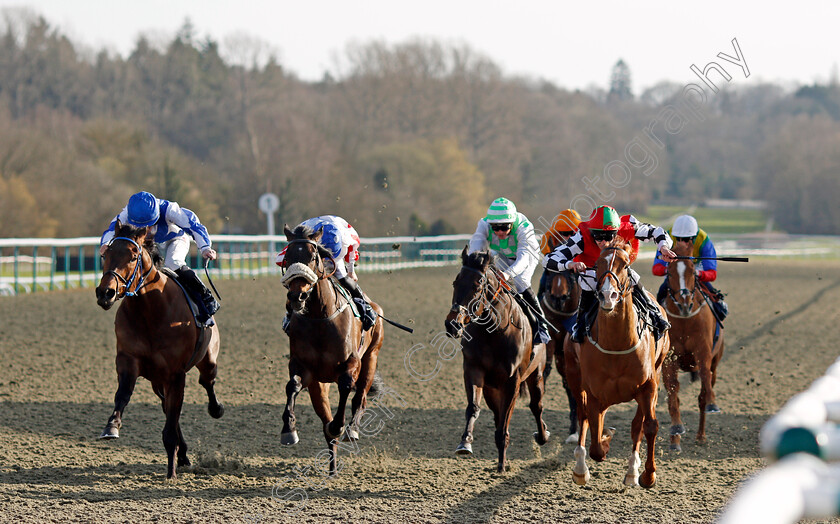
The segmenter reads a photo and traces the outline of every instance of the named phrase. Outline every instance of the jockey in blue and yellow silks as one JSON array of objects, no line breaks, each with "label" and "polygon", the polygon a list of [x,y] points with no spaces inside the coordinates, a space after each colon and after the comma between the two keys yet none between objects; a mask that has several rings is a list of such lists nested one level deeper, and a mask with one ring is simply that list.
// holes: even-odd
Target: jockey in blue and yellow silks
[{"label": "jockey in blue and yellow silks", "polygon": [[[728,307],[722,299],[723,294],[710,284],[717,278],[717,261],[713,259],[717,254],[711,238],[699,227],[695,218],[690,215],[680,215],[675,221],[669,233],[675,243],[689,242],[693,245],[691,256],[705,258],[696,261],[695,270],[698,279],[713,299],[712,303],[717,317],[721,321],[728,315]],[[657,276],[667,276],[660,287],[657,296],[657,302],[664,303],[668,288],[667,273],[667,262],[661,259],[657,253],[652,269],[652,273]]]},{"label": "jockey in blue and yellow silks", "polygon": [[539,247],[533,226],[524,214],[518,212],[514,204],[506,198],[498,198],[491,203],[486,216],[478,220],[477,227],[469,242],[468,254],[488,249],[498,254],[497,262],[505,279],[515,288],[519,299],[525,303],[522,308],[531,322],[535,336],[534,343],[547,343],[550,339],[546,325],[538,317],[544,317],[542,309],[531,287],[531,279],[540,259]]}]

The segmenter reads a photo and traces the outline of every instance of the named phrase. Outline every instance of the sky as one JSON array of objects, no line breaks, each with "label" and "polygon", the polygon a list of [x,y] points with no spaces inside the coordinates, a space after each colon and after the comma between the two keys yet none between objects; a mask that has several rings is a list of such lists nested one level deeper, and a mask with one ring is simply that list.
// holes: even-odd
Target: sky
[{"label": "sky", "polygon": [[[834,77],[840,57],[840,2],[803,0],[795,2],[721,1],[605,1],[595,2],[547,0],[513,2],[494,0],[425,0],[421,3],[395,0],[323,0],[319,2],[276,0],[0,0],[0,9],[27,7],[76,42],[95,50],[104,48],[127,57],[141,34],[166,43],[189,18],[199,39],[209,37],[219,42],[224,53],[226,40],[247,35],[275,52],[284,68],[305,80],[320,80],[327,70],[335,74],[337,61],[349,43],[363,43],[374,40],[394,44],[419,38],[469,46],[493,60],[507,75],[546,80],[566,89],[606,88],[613,65],[621,58],[629,65],[636,94],[663,80],[683,84],[699,81],[690,66],[703,70],[708,62],[719,62],[739,85],[765,81],[793,86],[828,81]],[[737,58],[732,39],[736,39],[748,71],[717,57],[720,52]]]}]

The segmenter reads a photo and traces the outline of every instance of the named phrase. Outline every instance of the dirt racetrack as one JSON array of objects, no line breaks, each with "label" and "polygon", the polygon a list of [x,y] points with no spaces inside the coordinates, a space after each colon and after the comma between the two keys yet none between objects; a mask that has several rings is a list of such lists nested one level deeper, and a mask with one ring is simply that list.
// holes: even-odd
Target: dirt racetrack
[{"label": "dirt racetrack", "polygon": [[[750,263],[724,265],[717,283],[728,295],[731,312],[725,331],[726,348],[715,393],[723,413],[709,418],[707,446],[694,443],[699,386],[682,377],[682,412],[688,431],[681,455],[667,452],[669,422],[663,390],[658,405],[660,436],[657,449],[658,483],[651,489],[625,489],[622,482],[630,445],[629,431],[634,405],[620,405],[609,410],[606,423],[619,429],[605,463],[589,462],[593,478],[585,488],[572,484],[573,445],[565,443],[568,408],[556,370],[548,380],[545,418],[553,437],[542,449],[533,444],[534,423],[525,399],[520,399],[511,424],[510,471],[496,475],[491,411],[483,408],[476,426],[475,455],[466,459],[453,454],[463,429],[465,404],[460,354],[448,360],[438,357],[439,334],[450,302],[455,267],[361,275],[362,285],[391,318],[415,327],[413,336],[388,326],[378,369],[392,392],[377,405],[378,426],[358,442],[358,449],[340,451],[342,470],[334,480],[323,477],[318,454],[325,447],[320,424],[304,392],[298,403],[300,444],[282,448],[279,441],[289,345],[279,326],[285,291],[276,277],[216,282],[224,300],[217,318],[223,336],[217,391],[227,410],[222,420],[210,419],[196,370],[189,372],[182,426],[193,466],[180,469],[177,482],[165,482],[165,455],[161,441],[164,416],[148,382],[141,378],[125,414],[120,440],[104,442],[96,440],[111,411],[115,389],[113,313],[97,308],[92,288],[0,299],[0,520],[20,522],[511,522],[712,522],[743,479],[763,466],[756,439],[761,425],[793,395],[809,386],[837,357],[840,338],[840,264],[835,260],[786,261],[755,259]],[[406,370],[405,355],[412,349],[413,376]],[[646,286],[655,289],[659,280],[645,275]],[[648,263],[638,263],[636,270],[649,276]]]}]

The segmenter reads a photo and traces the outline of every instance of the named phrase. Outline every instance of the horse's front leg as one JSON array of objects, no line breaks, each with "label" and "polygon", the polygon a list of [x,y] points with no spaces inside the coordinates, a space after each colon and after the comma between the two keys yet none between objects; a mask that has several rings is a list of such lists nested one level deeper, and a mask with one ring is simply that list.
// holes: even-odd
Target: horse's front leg
[{"label": "horse's front leg", "polygon": [[536,443],[541,446],[548,441],[550,434],[542,417],[543,411],[543,406],[542,401],[544,394],[544,382],[542,370],[536,369],[526,380],[530,397],[529,407],[536,421],[537,426],[537,430],[533,435]]},{"label": "horse's front leg", "polygon": [[499,459],[497,469],[498,473],[504,472],[506,468],[506,451],[510,441],[509,430],[509,425],[515,405],[516,396],[519,389],[519,372],[517,371],[514,376],[510,377],[499,392],[498,407],[496,418],[496,422],[495,441],[497,446]]},{"label": "horse's front leg", "polygon": [[456,454],[463,455],[472,454],[472,449],[474,425],[481,411],[480,406],[483,390],[483,377],[479,376],[473,376],[473,373],[467,371],[465,366],[464,378],[465,388],[468,403],[465,414],[466,424],[461,442],[456,449]]},{"label": "horse's front leg", "polygon": [[356,382],[356,390],[351,403],[351,421],[344,436],[346,440],[357,440],[359,437],[359,430],[361,419],[367,407],[367,396],[373,381],[378,360],[377,351],[372,351],[369,349],[362,359],[360,372]]},{"label": "horse's front leg", "polygon": [[106,424],[99,438],[102,439],[114,439],[119,438],[119,430],[121,427],[121,417],[124,410],[129,402],[135,386],[139,371],[137,361],[122,354],[118,354],[116,364],[118,376],[118,389],[115,395],[114,404],[114,409]]},{"label": "horse's front leg", "polygon": [[313,408],[317,415],[321,420],[325,439],[327,443],[330,456],[329,472],[330,476],[336,475],[340,469],[337,464],[337,438],[330,435],[328,428],[332,418],[329,399],[329,383],[313,382],[308,388],[309,393]]},{"label": "horse's front leg", "polygon": [[662,375],[667,395],[668,408],[671,421],[670,434],[670,451],[681,452],[681,436],[687,432],[681,420],[679,393],[680,387],[678,375],[679,367],[675,353],[672,351],[663,363]]},{"label": "horse's front leg", "polygon": [[640,454],[639,455],[644,414],[641,404],[638,404],[636,413],[631,424],[631,452],[628,461],[628,468],[625,475],[624,484],[628,486],[638,486],[639,469],[641,465]]},{"label": "horse's front leg", "polygon": [[573,481],[579,485],[585,485],[590,479],[590,473],[586,461],[585,441],[587,432],[589,427],[589,419],[583,414],[587,413],[587,394],[584,392],[577,397],[581,401],[579,407],[579,412],[581,415],[579,418],[579,434],[577,440],[578,444],[574,450],[575,464],[573,468]]},{"label": "horse's front leg", "polygon": [[327,427],[329,437],[334,438],[340,437],[344,427],[346,419],[346,406],[348,397],[356,382],[354,377],[358,377],[361,365],[359,358],[352,355],[345,365],[345,370],[340,374],[337,382],[339,394],[339,400],[336,413],[333,419]]},{"label": "horse's front leg", "polygon": [[295,361],[290,361],[289,367],[290,373],[290,379],[286,386],[286,390],[287,400],[282,417],[283,423],[283,427],[281,431],[281,445],[293,445],[299,442],[299,438],[296,429],[296,418],[294,412],[296,398],[303,388],[303,371],[298,369]]},{"label": "horse's front leg", "polygon": [[176,453],[180,457],[179,449],[183,439],[180,433],[179,422],[183,401],[186,373],[181,373],[174,376],[169,383],[165,385],[165,389],[163,405],[166,416],[166,422],[162,433],[163,441],[167,454],[167,479],[176,479]]},{"label": "horse's front leg", "polygon": [[655,377],[643,385],[643,391],[638,400],[640,408],[644,414],[643,430],[646,438],[647,448],[647,453],[644,471],[639,478],[639,483],[642,487],[649,488],[653,486],[656,482],[655,449],[655,444],[659,428],[659,424],[656,418],[655,410],[658,398],[658,384]]}]

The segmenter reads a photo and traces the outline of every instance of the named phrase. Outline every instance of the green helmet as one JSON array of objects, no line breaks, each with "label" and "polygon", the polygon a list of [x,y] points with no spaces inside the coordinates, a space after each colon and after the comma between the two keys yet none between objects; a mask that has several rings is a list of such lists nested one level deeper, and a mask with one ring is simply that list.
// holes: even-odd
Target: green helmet
[{"label": "green helmet", "polygon": [[488,209],[485,219],[488,223],[511,223],[515,221],[517,217],[517,211],[515,205],[509,200],[503,197],[500,197],[493,201]]}]

